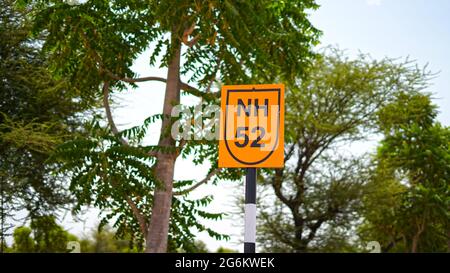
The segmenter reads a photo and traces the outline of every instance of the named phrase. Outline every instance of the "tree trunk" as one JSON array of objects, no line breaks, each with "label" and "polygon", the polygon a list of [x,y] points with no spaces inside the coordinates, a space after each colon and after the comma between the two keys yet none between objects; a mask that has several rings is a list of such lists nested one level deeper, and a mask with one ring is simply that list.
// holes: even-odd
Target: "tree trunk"
[{"label": "tree trunk", "polygon": [[307,249],[304,241],[303,238],[304,221],[302,217],[299,215],[298,211],[298,207],[292,207],[291,210],[293,216],[295,229],[295,237],[294,252],[299,253],[305,253]]},{"label": "tree trunk", "polygon": [[420,237],[423,232],[425,228],[425,219],[423,219],[422,223],[418,225],[418,229],[415,235],[413,236],[412,241],[411,253],[417,253],[418,245]]},{"label": "tree trunk", "polygon": [[[146,239],[146,252],[151,253],[161,253],[167,251],[167,247],[169,224],[172,201],[172,194],[174,170],[176,158],[174,154],[170,153],[159,152],[157,156],[157,160],[155,168],[155,175],[161,184],[161,186],[155,188],[154,197],[151,217]],[[171,125],[170,116],[173,106],[179,104],[180,83],[180,57],[181,45],[178,40],[174,38],[175,34],[172,32],[172,43],[175,48],[170,62],[168,67],[167,80],[163,110],[164,118],[162,123],[161,136],[159,142],[159,146],[170,147],[175,148],[175,141],[170,134],[170,127]]]},{"label": "tree trunk", "polygon": [[417,233],[415,236],[413,236],[412,242],[411,253],[415,253],[417,252],[417,248],[418,244],[419,236]]}]

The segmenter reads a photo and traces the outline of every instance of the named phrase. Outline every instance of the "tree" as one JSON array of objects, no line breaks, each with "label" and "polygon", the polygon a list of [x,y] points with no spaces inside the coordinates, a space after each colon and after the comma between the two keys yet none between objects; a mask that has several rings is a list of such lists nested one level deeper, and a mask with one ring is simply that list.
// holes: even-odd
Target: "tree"
[{"label": "tree", "polygon": [[32,26],[28,18],[31,11],[30,7],[18,10],[13,6],[16,1],[2,0],[0,10],[0,82],[0,144],[0,213],[1,217],[0,242],[9,234],[8,230],[13,226],[5,224],[17,211],[24,210],[28,211],[29,216],[35,216],[54,211],[66,207],[74,201],[67,189],[66,176],[52,176],[51,173],[58,168],[58,164],[47,164],[46,160],[57,145],[70,138],[73,134],[81,132],[83,112],[95,106],[95,97],[80,94],[76,89],[70,87],[66,78],[55,78],[50,74],[48,60],[41,50],[43,39],[42,35],[31,39],[28,35]]},{"label": "tree", "polygon": [[14,240],[13,247],[13,252],[27,252],[25,253],[36,252],[43,253],[68,252],[67,247],[67,243],[70,241],[78,241],[77,237],[69,233],[56,223],[54,216],[39,216],[31,220],[30,227],[23,226],[15,228],[13,236]]},{"label": "tree", "polygon": [[232,249],[230,249],[223,247],[219,247],[216,252],[217,253],[237,253],[237,251]]},{"label": "tree", "polygon": [[[142,213],[151,211],[152,191],[155,186],[152,170],[152,157],[147,154],[148,147],[142,146],[135,147],[131,146],[124,146],[118,139],[111,135],[109,130],[101,127],[97,121],[87,126],[89,137],[80,137],[59,146],[51,159],[64,163],[59,172],[73,172],[70,189],[79,201],[75,207],[75,212],[80,211],[82,205],[94,205],[106,211],[99,225],[104,226],[115,216],[114,227],[117,231],[117,237],[130,236],[136,245],[142,245],[144,236],[141,223],[135,216],[137,212]],[[176,253],[180,248],[187,251],[195,248],[195,241],[192,231],[193,227],[200,231],[206,231],[211,236],[219,240],[229,237],[217,233],[201,224],[199,218],[216,220],[222,217],[222,213],[209,213],[202,208],[212,202],[212,196],[209,195],[196,200],[189,199],[183,191],[185,187],[191,188],[194,181],[188,181],[175,181],[174,187],[177,191],[173,199],[172,220],[170,224],[169,245],[167,251]],[[134,127],[124,132],[134,131]]]},{"label": "tree", "polygon": [[[105,109],[111,131],[120,142],[121,157],[133,151],[132,156],[147,154],[147,166],[151,166],[151,176],[146,172],[137,171],[142,177],[141,181],[132,180],[122,172],[121,176],[110,177],[112,172],[92,173],[88,183],[73,185],[84,187],[86,194],[82,201],[89,202],[87,195],[94,196],[97,205],[110,206],[104,200],[106,195],[121,205],[118,214],[122,215],[131,211],[140,233],[146,240],[146,252],[163,252],[167,250],[168,236],[174,238],[180,234],[189,234],[185,219],[179,215],[177,221],[184,226],[184,231],[174,224],[175,234],[168,231],[171,209],[176,201],[173,195],[174,182],[173,178],[175,162],[179,155],[189,155],[200,159],[195,161],[211,160],[212,166],[204,180],[198,182],[201,184],[221,175],[217,169],[215,143],[203,141],[191,142],[174,140],[169,133],[173,121],[170,116],[174,106],[180,104],[180,89],[211,102],[218,95],[211,92],[214,81],[224,83],[281,81],[293,79],[300,74],[307,65],[312,55],[310,47],[317,42],[319,32],[308,22],[306,10],[317,8],[313,0],[295,0],[279,2],[266,1],[190,1],[138,1],[116,0],[112,1],[89,1],[80,5],[72,6],[59,1],[37,1],[41,11],[35,14],[36,34],[45,31],[49,34],[45,46],[51,54],[58,73],[71,76],[79,90],[102,87]],[[144,149],[132,145],[132,141],[123,137],[115,125],[108,102],[110,92],[121,90],[136,83],[150,80],[166,82],[161,131],[158,146]],[[137,78],[131,67],[133,60],[150,45],[152,52],[150,64],[154,66],[161,55],[160,67],[167,67],[167,78],[151,77]],[[145,188],[145,196],[140,196],[124,183],[136,185],[139,189]],[[190,82],[195,83],[199,89],[180,81],[182,75],[190,78]],[[98,185],[101,193],[95,192],[92,184]],[[129,138],[135,136],[132,131],[127,131]],[[194,182],[181,183],[185,186]],[[208,217],[213,215],[201,214]]]},{"label": "tree", "polygon": [[31,220],[30,228],[33,232],[33,236],[35,243],[35,252],[48,252],[52,253],[57,252],[67,252],[67,243],[70,241],[76,241],[77,239],[75,236],[70,234],[61,227],[60,225],[56,224],[55,218],[52,216],[41,216]]},{"label": "tree", "polygon": [[189,253],[208,253],[209,251],[206,245],[203,241],[197,240],[194,246],[195,246],[191,251],[190,249]]},{"label": "tree", "polygon": [[30,228],[26,227],[19,227],[14,230],[14,234],[13,235],[14,241],[13,248],[15,252],[24,253],[29,253],[34,251],[34,241],[31,237],[32,230]]},{"label": "tree", "polygon": [[400,62],[391,59],[373,60],[364,54],[351,59],[339,50],[325,50],[307,71],[306,76],[291,86],[286,99],[285,168],[275,170],[266,170],[258,177],[266,191],[271,187],[277,199],[261,197],[260,227],[258,240],[264,251],[290,252],[325,251],[354,251],[357,246],[352,243],[356,226],[361,217],[358,213],[362,206],[362,198],[367,190],[366,185],[370,175],[370,163],[364,155],[358,155],[345,148],[350,145],[366,138],[369,134],[377,131],[377,112],[400,92],[408,93],[422,88],[426,82],[428,74],[415,66],[410,61]]},{"label": "tree", "polygon": [[432,104],[429,95],[418,93],[400,93],[395,101],[383,108],[379,114],[379,125],[385,137],[381,142],[375,159],[376,169],[370,183],[371,190],[365,199],[366,207],[364,211],[365,222],[360,228],[360,235],[367,240],[377,240],[382,245],[383,251],[422,252],[443,252],[448,251],[450,216],[448,208],[450,204],[449,182],[450,176],[450,128],[443,126],[435,121],[436,115],[436,106]]},{"label": "tree", "polygon": [[117,253],[142,252],[142,246],[137,245],[133,245],[133,241],[130,236],[126,236],[126,238],[117,238],[115,231],[109,226],[101,227],[93,229],[89,237],[84,238],[80,241],[81,251],[83,253],[89,252],[96,253]]}]

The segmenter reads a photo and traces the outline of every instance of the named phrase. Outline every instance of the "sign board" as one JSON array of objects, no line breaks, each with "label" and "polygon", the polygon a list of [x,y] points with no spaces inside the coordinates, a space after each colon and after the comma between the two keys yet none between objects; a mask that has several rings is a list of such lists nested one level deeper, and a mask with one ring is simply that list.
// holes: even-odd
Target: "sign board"
[{"label": "sign board", "polygon": [[265,84],[263,85],[231,85],[222,87],[221,98],[221,109],[219,147],[219,167],[238,168],[282,168],[284,165],[284,84]]}]

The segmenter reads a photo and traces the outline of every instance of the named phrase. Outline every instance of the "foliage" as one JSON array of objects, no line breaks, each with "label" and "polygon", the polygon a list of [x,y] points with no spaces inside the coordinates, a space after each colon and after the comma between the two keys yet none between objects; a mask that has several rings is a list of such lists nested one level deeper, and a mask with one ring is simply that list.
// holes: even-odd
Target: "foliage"
[{"label": "foliage", "polygon": [[14,241],[12,248],[12,252],[23,252],[27,253],[34,252],[44,253],[68,252],[67,247],[68,242],[77,240],[76,236],[70,234],[55,222],[55,218],[52,216],[39,216],[31,220],[30,227],[23,226],[15,228],[13,237]]},{"label": "foliage", "polygon": [[401,92],[407,94],[425,88],[429,74],[409,61],[401,62],[392,59],[374,60],[366,55],[360,55],[352,60],[341,51],[333,49],[326,49],[307,71],[306,76],[289,89],[286,100],[285,169],[263,171],[259,179],[267,190],[270,186],[275,193],[277,199],[267,198],[261,203],[265,209],[261,212],[259,241],[265,251],[290,252],[321,251],[351,251],[358,247],[351,242],[355,235],[354,227],[361,220],[358,211],[362,208],[362,198],[365,194],[371,170],[370,163],[366,156],[354,153],[348,146],[364,139],[371,133],[377,133],[377,114],[380,109],[391,101]]},{"label": "foliage", "polygon": [[32,39],[28,36],[31,25],[28,17],[31,11],[30,7],[19,10],[14,7],[15,1],[7,0],[2,0],[0,10],[0,79],[1,83],[0,88],[0,179],[1,201],[1,239],[5,235],[9,235],[7,231],[10,227],[5,224],[7,218],[11,217],[17,211],[26,210],[32,217],[60,209],[73,201],[64,182],[65,176],[54,177],[49,174],[59,167],[55,164],[47,164],[46,160],[55,147],[71,137],[76,132],[80,132],[82,113],[88,109],[95,106],[96,97],[83,95],[75,88],[70,87],[66,78],[55,79],[51,74],[48,68],[48,58],[40,51],[44,37],[38,36]]},{"label": "foliage", "polygon": [[14,236],[13,234],[14,242],[13,248],[15,252],[28,253],[33,252],[34,250],[34,246],[35,242],[34,241],[31,237],[32,230],[30,228],[26,227],[19,227],[14,230]]},{"label": "foliage", "polygon": [[110,228],[108,225],[100,229],[93,229],[91,233],[88,237],[82,238],[80,241],[81,252],[84,253],[134,253],[142,251],[142,246],[137,245],[133,244],[133,241],[130,236],[124,236],[124,238],[117,238],[115,231]]},{"label": "foliage", "polygon": [[[121,237],[131,234],[137,245],[142,244],[143,236],[141,228],[130,205],[130,199],[143,215],[149,215],[151,210],[153,191],[156,185],[151,166],[154,162],[154,157],[149,156],[148,151],[153,150],[154,146],[124,146],[118,138],[111,136],[110,131],[101,127],[98,122],[93,121],[87,128],[89,137],[81,137],[59,146],[50,160],[65,162],[59,172],[69,172],[73,173],[70,188],[71,192],[75,195],[78,202],[74,212],[79,212],[83,205],[93,205],[106,212],[101,222],[102,227],[114,218],[114,226],[117,230],[117,235]],[[182,195],[173,197],[172,221],[170,228],[169,239],[173,245],[169,250],[174,252],[178,247],[186,250],[195,249],[194,242],[193,227],[200,231],[206,231],[211,236],[219,240],[229,238],[227,236],[217,233],[200,223],[198,219],[208,219],[217,220],[221,219],[223,214],[209,213],[201,208],[206,206],[213,200],[210,195],[196,200],[192,200]],[[181,191],[190,185],[195,181],[180,181],[174,184],[176,189]]]},{"label": "foliage", "polygon": [[181,253],[185,252],[192,253],[209,253],[209,251],[204,242],[199,240],[196,240],[190,247],[189,249],[179,249],[175,252],[181,252]]},{"label": "foliage", "polygon": [[[103,97],[107,103],[109,88],[115,93],[144,80],[156,80],[167,82],[166,98],[175,98],[165,102],[160,139],[163,144],[156,147],[142,147],[139,143],[146,131],[134,128],[122,133],[118,131],[109,114],[110,133],[97,135],[63,144],[55,157],[65,165],[64,170],[75,173],[71,185],[81,204],[93,204],[103,209],[112,209],[104,221],[114,218],[119,234],[126,229],[143,240],[152,230],[149,225],[156,225],[165,231],[165,215],[169,214],[169,207],[159,208],[156,214],[151,202],[160,195],[152,194],[164,186],[171,190],[173,182],[175,190],[194,186],[195,181],[173,181],[173,166],[178,155],[193,157],[196,165],[208,160],[212,164],[207,176],[215,182],[220,178],[238,179],[242,173],[230,170],[217,173],[217,143],[210,141],[189,141],[183,145],[179,139],[177,143],[168,137],[169,121],[167,116],[174,103],[178,103],[181,89],[202,99],[207,103],[217,102],[217,94],[211,93],[212,83],[258,82],[291,80],[302,74],[313,54],[310,47],[317,43],[319,32],[309,23],[306,10],[318,8],[313,0],[296,0],[277,2],[267,0],[259,1],[210,0],[206,1],[133,1],[125,0],[103,1],[88,1],[80,5],[71,6],[61,1],[22,1],[22,3],[36,3],[37,10],[33,14],[35,35],[44,32],[48,34],[44,47],[51,57],[55,75],[70,77],[75,88],[87,93],[104,83]],[[200,224],[197,218],[219,219],[221,215],[208,213],[199,208],[208,204],[211,199],[210,195],[199,200],[191,200],[183,194],[173,196],[173,200],[169,238],[174,249],[192,244],[190,228],[194,227],[218,238],[225,238]],[[152,77],[136,79],[137,75],[131,69],[131,65],[138,55],[150,47],[150,66],[169,67],[167,79]],[[179,82],[179,72],[202,90],[181,83],[169,85],[169,81]],[[169,66],[180,51],[183,55],[183,64]],[[170,204],[171,192],[160,201],[154,204]],[[149,222],[153,215],[163,215],[157,220]],[[156,154],[157,161],[144,153]],[[156,168],[158,164],[172,166],[167,168]],[[158,244],[166,240],[160,238]]]},{"label": "foliage", "polygon": [[450,187],[448,183],[450,176],[450,128],[444,127],[435,121],[436,115],[436,107],[432,104],[429,95],[400,93],[395,101],[382,109],[379,114],[379,125],[384,133],[384,138],[379,146],[375,161],[377,168],[371,183],[372,193],[366,197],[365,224],[361,228],[362,237],[379,241],[385,251],[420,252],[447,252],[448,230],[450,223],[449,207],[450,203]]},{"label": "foliage", "polygon": [[60,73],[68,74],[77,79],[76,84],[82,86],[97,86],[107,76],[106,69],[121,77],[133,78],[135,74],[130,68],[134,59],[152,44],[151,65],[156,65],[158,58],[162,58],[161,66],[167,66],[173,50],[173,45],[166,33],[173,32],[181,41],[186,28],[192,28],[190,35],[198,38],[184,54],[186,60],[182,70],[183,74],[192,73],[191,80],[205,87],[219,69],[222,82],[227,83],[239,81],[248,82],[252,79],[267,79],[273,77],[291,78],[303,70],[312,54],[308,46],[317,42],[319,32],[308,22],[306,10],[317,7],[313,0],[275,2],[271,1],[219,1],[215,0],[203,1],[138,1],[116,0],[114,1],[88,1],[80,5],[71,6],[61,1],[36,1],[40,11],[35,13],[35,33],[48,29],[50,35],[46,41],[45,46],[52,54],[53,59]]},{"label": "foliage", "polygon": [[41,216],[31,220],[30,227],[24,226],[15,227],[13,237],[14,241],[11,249],[7,249],[7,252],[24,253],[34,253],[38,252],[55,253],[66,253],[70,251],[68,248],[68,242],[80,242],[80,253],[119,253],[138,252],[142,251],[142,246],[133,245],[133,242],[128,235],[123,239],[118,239],[114,231],[108,226],[103,227],[101,230],[97,229],[93,229],[90,236],[79,239],[74,235],[67,232],[60,225],[56,224],[54,216]]},{"label": "foliage", "polygon": [[219,247],[216,252],[217,253],[237,253],[237,251],[235,250],[222,247]]}]

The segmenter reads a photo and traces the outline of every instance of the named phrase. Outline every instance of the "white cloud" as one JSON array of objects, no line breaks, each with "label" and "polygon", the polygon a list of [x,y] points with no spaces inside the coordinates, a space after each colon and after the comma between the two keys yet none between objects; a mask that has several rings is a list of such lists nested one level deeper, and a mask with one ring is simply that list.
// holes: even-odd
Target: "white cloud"
[{"label": "white cloud", "polygon": [[370,6],[380,6],[382,4],[382,0],[366,0],[366,3]]}]

